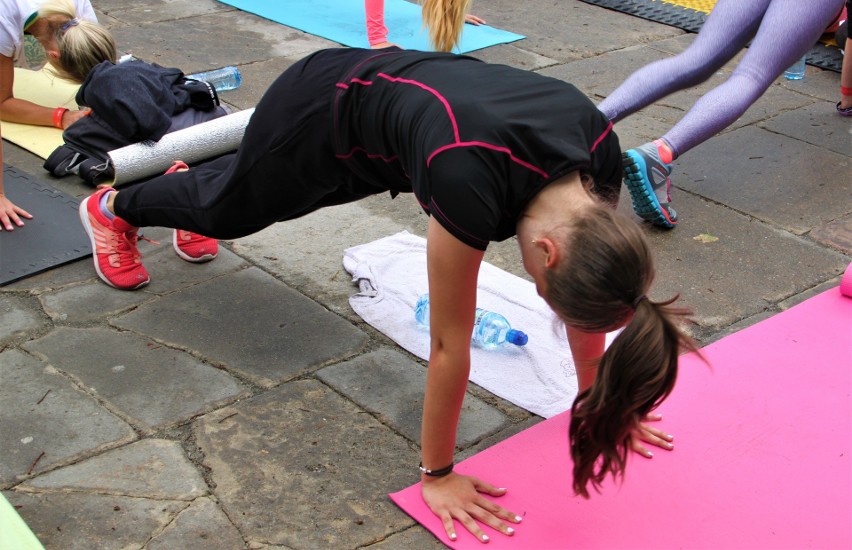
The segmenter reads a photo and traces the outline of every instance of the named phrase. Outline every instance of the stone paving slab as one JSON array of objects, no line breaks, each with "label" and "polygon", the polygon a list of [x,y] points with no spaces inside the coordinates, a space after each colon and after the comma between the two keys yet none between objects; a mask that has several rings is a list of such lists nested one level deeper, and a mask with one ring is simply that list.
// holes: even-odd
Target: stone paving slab
[{"label": "stone paving slab", "polygon": [[809,235],[815,241],[819,243],[833,248],[848,255],[852,255],[852,214],[851,214],[827,224],[814,228]]},{"label": "stone paving slab", "polygon": [[[385,348],[363,355],[351,360],[321,369],[315,374],[318,378],[366,410],[374,414],[384,423],[389,425],[410,440],[419,444],[424,391],[426,383],[426,368],[397,351]],[[463,448],[504,427],[508,420],[502,413],[468,393],[465,397],[457,433],[457,446]]]},{"label": "stone paving slab", "polygon": [[[847,118],[839,116],[833,110],[827,109],[824,103],[819,102],[776,116],[761,124],[760,126],[774,132],[793,137],[811,144],[837,153],[844,156],[848,167],[852,153],[852,126]],[[848,188],[851,177],[845,182]]]},{"label": "stone paving slab", "polygon": [[135,331],[169,345],[192,350],[214,363],[251,379],[253,383],[268,387],[297,376],[311,368],[354,355],[368,342],[366,334],[257,268],[250,268],[173,293],[114,320],[114,324],[121,328]]},{"label": "stone paving slab", "polygon": [[25,339],[28,333],[35,332],[46,325],[46,320],[41,317],[41,312],[37,310],[31,300],[8,293],[1,293],[0,298],[0,349],[14,341]]},{"label": "stone paving slab", "polygon": [[414,446],[375,420],[372,416],[317,381],[294,381],[206,416],[196,423],[194,431],[222,507],[248,541],[300,549],[331,548],[356,548],[384,538],[387,534],[411,526],[413,521],[396,507],[386,495],[418,480],[418,452]]},{"label": "stone paving slab", "polygon": [[[141,24],[119,26],[111,29],[118,44],[133,44],[132,53],[143,60],[170,67],[178,67],[186,73],[193,73],[229,65],[240,65],[263,61],[276,56],[306,55],[320,48],[338,46],[331,42],[240,11],[234,10],[174,20],[163,14],[161,19],[156,16]],[[175,36],[221,36],[226,39],[217,41],[216,48],[187,48],[174,40]]]},{"label": "stone paving slab", "polygon": [[172,246],[172,231],[156,230],[145,228],[145,235],[156,240],[162,244],[151,250],[142,250],[144,263],[151,279],[150,283],[142,289],[147,293],[167,294],[214,278],[226,274],[242,270],[250,265],[242,258],[234,254],[225,247],[220,245],[218,254],[214,261],[199,263],[188,262],[178,257]]},{"label": "stone paving slab", "polygon": [[117,495],[162,500],[176,500],[191,501],[208,494],[208,487],[196,467],[187,459],[179,443],[163,439],[145,439],[111,450],[82,462],[61,468],[24,482],[15,489],[30,493],[68,492],[90,493],[100,495]]},{"label": "stone paving slab", "polygon": [[55,493],[36,495],[18,492],[3,492],[7,499],[14,506],[36,536],[47,549],[78,550],[119,550],[143,547],[152,537],[163,531],[188,504],[182,501],[165,501],[144,499],[113,495],[96,495],[73,493]]},{"label": "stone paving slab", "polygon": [[179,513],[172,523],[145,545],[146,550],[208,550],[212,548],[227,548],[236,549],[244,547],[244,541],[235,527],[214,500],[210,498],[199,498],[188,507]]},{"label": "stone paving slab", "polygon": [[100,406],[96,400],[78,389],[55,369],[18,350],[8,350],[0,353],[0,464],[0,487],[8,487],[12,483],[40,473],[86,455],[90,455],[136,439],[136,435],[128,424]]},{"label": "stone paving slab", "polygon": [[657,283],[651,294],[655,299],[665,299],[680,293],[683,304],[693,309],[695,313],[693,317],[701,328],[716,330],[745,317],[749,317],[798,292],[803,288],[809,288],[840,273],[848,262],[843,256],[791,234],[779,231],[772,226],[686,192],[674,190],[673,203],[682,220],[674,232],[646,227],[658,268]]},{"label": "stone paving slab", "polygon": [[90,323],[101,319],[106,315],[117,314],[157,297],[144,290],[137,292],[127,292],[108,287],[98,280],[91,282],[44,293],[38,296],[44,310],[54,322],[67,323]]},{"label": "stone paving slab", "polygon": [[[841,199],[850,197],[848,180],[837,179],[838,170],[845,166],[848,172],[849,157],[801,142],[793,138],[753,127],[749,127],[727,133],[724,139],[712,139],[702,144],[700,154],[683,155],[671,177],[674,186],[698,193],[707,198],[758,218],[800,236],[815,227],[837,219],[852,212],[852,201]],[[800,122],[806,126],[807,114]]]},{"label": "stone paving slab", "polygon": [[221,370],[206,364],[189,354],[163,345],[140,335],[101,328],[85,329],[63,327],[24,345],[24,349],[42,356],[57,369],[71,376],[94,396],[140,430],[146,432],[178,423],[245,395],[247,390],[240,382]]},{"label": "stone paving slab", "polygon": [[[356,289],[341,265],[343,249],[405,230],[424,236],[427,219],[411,196],[378,196],[273,226],[251,237],[224,244],[218,260],[198,267],[179,260],[170,249],[170,230],[145,228],[145,235],[163,243],[140,245],[153,281],[143,292],[125,296],[99,283],[88,261],[76,262],[0,289],[0,314],[15,325],[0,328],[0,484],[48,548],[167,548],[254,549],[339,548],[428,549],[442,546],[385,496],[418,480],[417,410],[391,401],[422,398],[423,366],[357,317],[347,302]],[[697,310],[693,332],[704,345],[835,285],[850,259],[852,237],[847,154],[840,133],[849,121],[833,115],[840,75],[810,67],[804,81],[778,80],[755,106],[724,133],[676,161],[674,200],[683,220],[674,232],[643,225],[657,259],[658,277],[654,298],[683,294],[683,303]],[[220,95],[225,104],[241,109],[252,107],[279,73],[309,52],[335,44],[207,0],[96,0],[101,19],[116,33],[120,48],[146,60],[191,71],[238,63],[245,79],[240,89]],[[493,25],[530,35],[526,40],[474,52],[475,57],[533,70],[567,80],[600,101],[642,62],[683,51],[695,37],[677,29],[575,1],[491,0],[473,7]],[[731,63],[703,86],[677,94],[628,118],[615,128],[624,147],[633,147],[665,133],[699,96],[730,73]],[[115,343],[127,338],[136,345],[96,376],[128,381],[108,388],[140,410],[149,405],[164,423],[152,428],[94,390],[101,382],[83,365],[65,373],[66,355],[99,364],[100,355],[85,356],[75,348],[98,340]],[[469,446],[456,453],[461,460],[541,420],[472,385],[468,394],[501,426],[495,431],[473,420]],[[218,401],[204,401],[217,390],[209,380],[199,385],[197,413],[174,409],[183,398],[180,373],[186,366],[228,379],[241,393]],[[147,362],[139,377],[126,376],[127,358],[146,357],[145,341],[167,349],[182,367],[152,381],[165,364]],[[489,247],[485,260],[524,278],[515,238]],[[4,142],[4,161],[26,172],[43,176],[42,160],[11,144]],[[80,199],[94,190],[69,176],[52,182],[62,191]],[[321,340],[284,341],[286,322]],[[807,188],[812,197],[799,198],[777,174]],[[39,441],[51,442],[30,475],[22,475],[34,462]],[[757,185],[735,187],[741,173]],[[618,209],[633,215],[625,193]],[[37,349],[50,341],[50,357]],[[21,448],[27,457],[7,458]],[[124,376],[110,370],[124,364]]]}]

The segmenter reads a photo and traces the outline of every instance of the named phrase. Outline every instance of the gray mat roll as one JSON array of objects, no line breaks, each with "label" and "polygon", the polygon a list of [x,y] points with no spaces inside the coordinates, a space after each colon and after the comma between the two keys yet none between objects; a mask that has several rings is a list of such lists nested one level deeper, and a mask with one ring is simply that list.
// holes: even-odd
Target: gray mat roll
[{"label": "gray mat roll", "polygon": [[149,141],[134,144],[108,152],[115,171],[114,185],[119,185],[162,173],[172,166],[176,159],[189,163],[205,160],[237,149],[241,141],[250,118],[254,112],[254,108],[234,113],[206,122],[167,134],[157,142]]}]

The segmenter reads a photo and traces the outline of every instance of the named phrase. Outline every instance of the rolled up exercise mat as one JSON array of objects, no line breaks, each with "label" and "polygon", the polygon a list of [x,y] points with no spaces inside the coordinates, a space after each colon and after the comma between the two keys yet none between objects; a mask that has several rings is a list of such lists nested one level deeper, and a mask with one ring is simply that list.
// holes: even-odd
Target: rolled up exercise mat
[{"label": "rolled up exercise mat", "polygon": [[254,111],[253,108],[234,113],[167,134],[158,141],[147,141],[134,144],[111,151],[108,154],[115,171],[114,185],[120,185],[165,172],[177,160],[192,163],[212,158],[235,150],[239,147],[247,125]]}]

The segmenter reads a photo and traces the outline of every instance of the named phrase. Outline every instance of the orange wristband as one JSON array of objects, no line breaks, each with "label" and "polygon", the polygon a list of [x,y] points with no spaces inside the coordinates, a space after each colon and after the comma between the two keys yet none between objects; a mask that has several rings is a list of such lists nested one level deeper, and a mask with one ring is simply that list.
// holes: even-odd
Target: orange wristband
[{"label": "orange wristband", "polygon": [[841,85],[841,94],[844,95],[852,95],[852,88],[844,86]]},{"label": "orange wristband", "polygon": [[57,129],[63,130],[62,119],[65,113],[69,109],[62,107],[58,107],[54,110],[53,117],[53,124]]}]

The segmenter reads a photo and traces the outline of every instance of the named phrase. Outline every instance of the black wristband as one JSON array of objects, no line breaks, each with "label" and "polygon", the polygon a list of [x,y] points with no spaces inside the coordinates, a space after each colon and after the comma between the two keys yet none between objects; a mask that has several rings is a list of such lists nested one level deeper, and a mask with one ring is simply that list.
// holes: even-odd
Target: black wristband
[{"label": "black wristband", "polygon": [[452,472],[454,467],[454,463],[450,463],[450,465],[440,469],[431,470],[423,467],[421,462],[419,466],[420,471],[427,476],[434,477],[442,477],[447,475]]}]

